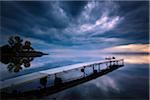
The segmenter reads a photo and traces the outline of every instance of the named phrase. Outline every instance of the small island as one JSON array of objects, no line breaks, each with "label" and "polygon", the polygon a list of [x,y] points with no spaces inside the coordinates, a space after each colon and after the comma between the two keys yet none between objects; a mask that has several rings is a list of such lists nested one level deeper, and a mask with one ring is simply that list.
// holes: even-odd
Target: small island
[{"label": "small island", "polygon": [[19,72],[22,68],[22,64],[25,67],[30,67],[31,64],[29,63],[34,59],[32,58],[39,57],[40,57],[44,55],[49,55],[47,54],[39,51],[33,50],[35,49],[31,46],[31,42],[29,41],[27,41],[23,42],[23,38],[22,40],[19,36],[11,36],[8,41],[8,44],[1,46],[0,49],[1,54],[0,57],[1,58],[0,61],[5,64],[9,64],[8,65],[7,67],[10,72]]}]

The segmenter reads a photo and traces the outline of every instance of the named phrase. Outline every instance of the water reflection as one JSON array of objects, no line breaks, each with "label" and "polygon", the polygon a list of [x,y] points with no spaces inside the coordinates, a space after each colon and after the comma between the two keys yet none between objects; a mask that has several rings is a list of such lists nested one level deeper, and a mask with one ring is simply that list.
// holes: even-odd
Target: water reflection
[{"label": "water reflection", "polygon": [[[84,98],[92,98],[90,99],[96,98],[94,99],[101,98],[106,98],[104,99],[111,98],[124,98],[122,97],[136,98],[136,96],[142,98],[148,98],[148,69],[149,59],[150,59],[149,55],[133,54],[102,54],[94,52],[95,53],[82,53],[78,52],[77,51],[78,55],[75,53],[67,54],[66,52],[63,56],[63,53],[57,53],[46,56],[43,57],[43,59],[39,59],[33,60],[39,53],[34,54],[34,49],[30,49],[28,52],[27,48],[23,53],[19,51],[16,52],[19,52],[14,54],[9,52],[8,51],[10,50],[8,49],[3,53],[4,57],[8,58],[5,60],[7,62],[3,62],[3,58],[0,62],[7,64],[9,68],[7,68],[11,71],[15,71],[15,68],[19,68],[18,66],[22,67],[20,68],[26,67],[24,68],[31,66],[31,61],[33,61],[32,63],[32,68],[28,70],[24,70],[26,71],[30,71],[30,73],[35,72],[41,70],[45,70],[51,68],[51,66],[63,66],[69,64],[84,62],[99,60],[103,60],[107,57],[111,57],[115,56],[117,58],[123,58],[125,61],[125,67],[124,67],[109,74],[92,81],[86,83],[70,89],[61,92],[54,95],[51,95],[45,98],[49,99],[50,98],[56,97],[62,99],[71,98],[76,97],[76,99]],[[39,80],[38,82],[34,82],[31,86],[31,84],[27,85],[23,85],[20,90],[26,90],[26,88],[37,88],[35,84],[39,84]],[[7,72],[1,76],[4,79],[6,76]],[[7,51],[9,54],[9,57],[5,56],[8,53],[4,53]],[[9,43],[8,46],[10,46]],[[51,53],[50,50],[49,53]],[[23,71],[20,72],[23,73]],[[13,76],[12,73],[11,76]],[[142,66],[147,66],[145,67]],[[43,69],[40,68],[45,68]]]},{"label": "water reflection", "polygon": [[[135,98],[142,99],[147,99],[148,97],[148,81],[149,77],[148,76],[149,68],[148,66],[150,57],[148,56],[150,55],[138,54],[98,54],[95,56],[87,55],[83,57],[80,57],[80,58],[74,55],[70,58],[70,54],[69,57],[65,56],[65,58],[61,57],[57,57],[57,60],[59,60],[63,59],[65,61],[64,62],[70,59],[73,60],[77,60],[81,62],[85,62],[99,60],[103,59],[106,57],[111,57],[115,56],[117,58],[123,58],[125,61],[125,66],[115,71],[97,79],[72,88],[47,97],[44,97],[44,99],[56,98],[59,99],[88,99],[86,98],[97,99],[101,98],[104,99],[109,99],[114,98],[114,99],[118,98],[122,99],[124,98],[137,99]],[[52,59],[52,54],[50,58]]]},{"label": "water reflection", "polygon": [[131,55],[126,55],[120,54],[122,55],[114,55],[117,56],[119,58],[124,58],[125,63],[132,64],[149,64],[150,56],[148,55],[136,54],[138,55],[129,54]]},{"label": "water reflection", "polygon": [[13,60],[12,58],[11,63],[10,61],[7,67],[10,72],[15,71],[13,72],[18,72],[23,69],[22,68],[21,65],[22,67],[22,65],[27,68],[28,66],[29,68],[31,64],[30,63],[33,59],[33,57],[17,57],[19,58],[13,57]]},{"label": "water reflection", "polygon": [[[124,67],[121,68],[115,71],[104,76],[83,84],[79,85],[78,87],[74,87],[72,88],[44,98],[49,99],[49,98],[66,99],[90,99],[88,98],[95,99],[125,99],[123,98],[132,99],[145,99],[147,100],[149,96],[148,97],[149,81],[149,67],[148,63],[149,56],[147,55],[114,55],[118,57],[124,58],[126,62]],[[147,61],[143,62],[144,58]],[[109,56],[113,56],[111,55],[106,55]],[[135,61],[136,60],[138,61]],[[84,91],[86,92],[83,92]]]},{"label": "water reflection", "polygon": [[[93,60],[104,59],[108,57],[109,57],[109,58],[114,56],[115,57],[119,59],[124,59],[124,61],[127,65],[127,63],[130,64],[149,64],[150,62],[150,56],[147,54],[97,54],[96,56],[92,57],[89,56],[89,58]],[[93,58],[95,59],[92,59]]]},{"label": "water reflection", "polygon": [[[62,57],[56,57],[52,55],[44,56],[43,59],[38,60],[34,60],[33,63],[36,67],[34,67],[34,71],[32,68],[27,71],[31,70],[31,72],[34,72],[41,68],[49,69],[50,67],[48,66],[55,66],[56,62],[54,61],[59,61],[56,63],[60,66],[64,66],[63,64],[69,61],[73,61],[70,64],[74,61],[81,62],[86,62],[90,61],[101,60],[105,58],[106,57],[111,57],[115,56],[117,58],[124,58],[125,62],[125,66],[117,70],[102,77],[96,79],[89,82],[87,82],[76,87],[71,88],[55,94],[54,95],[50,95],[46,97],[42,97],[45,99],[55,98],[60,99],[73,99],[71,98],[78,99],[85,99],[89,98],[94,99],[103,98],[101,99],[121,98],[125,98],[123,97],[135,99],[138,98],[143,99],[147,99],[148,97],[148,72],[149,66],[148,68],[149,60],[149,55],[135,55],[115,54],[108,54],[100,55],[100,54],[96,56],[87,55],[83,57],[78,57],[74,55],[71,58],[70,54],[68,58],[66,54],[64,58]],[[28,85],[24,85],[20,87],[20,90],[26,90],[34,88],[35,88],[36,90],[39,85],[39,81]],[[52,83],[48,80],[48,84]],[[38,65],[42,63],[43,65],[41,66]],[[45,63],[45,61],[49,62],[50,63]],[[48,61],[51,60],[51,62]],[[33,64],[32,67],[33,69]]]},{"label": "water reflection", "polygon": [[1,47],[0,48],[1,53],[1,57],[0,61],[5,64],[9,64],[8,65],[7,67],[8,71],[13,72],[19,72],[24,67],[26,68],[31,66],[31,63],[30,62],[36,57],[42,57],[40,56],[45,55],[44,53],[37,51],[36,51],[31,47],[31,43],[30,41],[26,41],[23,43],[22,44],[23,40],[24,39],[22,39],[18,36],[11,36],[8,41],[8,44],[4,45]]}]

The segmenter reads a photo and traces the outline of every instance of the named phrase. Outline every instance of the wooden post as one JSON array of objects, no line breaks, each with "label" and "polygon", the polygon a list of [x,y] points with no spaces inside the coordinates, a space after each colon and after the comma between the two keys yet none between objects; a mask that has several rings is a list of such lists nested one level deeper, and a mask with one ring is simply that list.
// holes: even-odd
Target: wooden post
[{"label": "wooden post", "polygon": [[110,64],[107,68],[109,69],[110,65],[111,67],[111,62],[110,60]]},{"label": "wooden post", "polygon": [[57,76],[57,74],[55,74],[55,79]]},{"label": "wooden post", "polygon": [[93,65],[93,74],[94,72],[94,63]]},{"label": "wooden post", "polygon": [[85,71],[85,65],[84,68],[84,78],[86,76]]},{"label": "wooden post", "polygon": [[113,65],[115,65],[115,61],[113,61]]},{"label": "wooden post", "polygon": [[86,76],[85,71],[85,65],[81,70],[82,73],[83,71],[83,77],[85,77]]},{"label": "wooden post", "polygon": [[99,73],[101,71],[100,64],[98,64]]},{"label": "wooden post", "polygon": [[124,60],[122,58],[122,65],[124,65]]},{"label": "wooden post", "polygon": [[108,69],[108,63],[106,61],[106,66]]},{"label": "wooden post", "polygon": [[116,62],[118,66],[118,61],[116,61]]}]

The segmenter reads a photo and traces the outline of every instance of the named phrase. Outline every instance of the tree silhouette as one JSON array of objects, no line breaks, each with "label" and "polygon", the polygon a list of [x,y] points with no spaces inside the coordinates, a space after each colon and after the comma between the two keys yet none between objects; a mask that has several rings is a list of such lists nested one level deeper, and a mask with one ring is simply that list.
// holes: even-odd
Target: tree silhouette
[{"label": "tree silhouette", "polygon": [[1,55],[0,56],[0,61],[5,64],[8,64],[7,69],[8,67],[8,71],[13,72],[20,72],[18,71],[22,70],[22,65],[26,68],[31,66],[31,63],[30,63],[33,59],[35,57],[42,57],[40,56],[45,55],[44,53],[37,51],[36,51],[32,48],[31,43],[30,41],[25,41],[23,44],[23,39],[22,39],[18,36],[11,36],[8,41],[8,44],[1,47],[0,48]]},{"label": "tree silhouette", "polygon": [[14,52],[19,51],[23,50],[22,49],[23,44],[22,46],[22,44],[23,40],[18,36],[13,36],[15,37],[11,36],[8,41],[9,44]]}]

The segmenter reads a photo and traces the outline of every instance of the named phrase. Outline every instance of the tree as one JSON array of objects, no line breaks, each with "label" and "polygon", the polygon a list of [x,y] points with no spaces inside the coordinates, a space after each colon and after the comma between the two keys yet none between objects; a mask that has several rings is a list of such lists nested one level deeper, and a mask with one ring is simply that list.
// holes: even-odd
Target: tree
[{"label": "tree", "polygon": [[21,51],[23,45],[22,44],[23,40],[18,36],[13,36],[15,37],[11,36],[8,41],[9,45],[10,45],[14,52],[19,51]]}]

